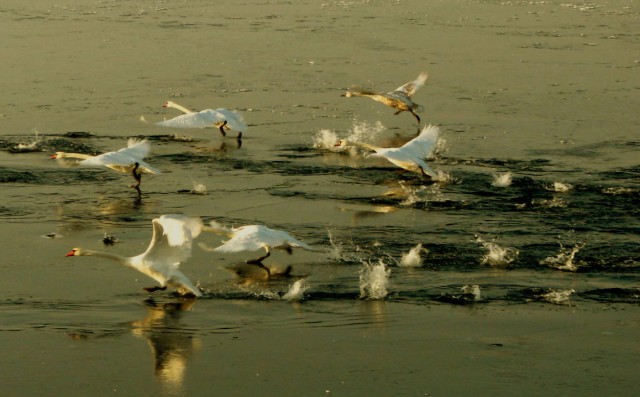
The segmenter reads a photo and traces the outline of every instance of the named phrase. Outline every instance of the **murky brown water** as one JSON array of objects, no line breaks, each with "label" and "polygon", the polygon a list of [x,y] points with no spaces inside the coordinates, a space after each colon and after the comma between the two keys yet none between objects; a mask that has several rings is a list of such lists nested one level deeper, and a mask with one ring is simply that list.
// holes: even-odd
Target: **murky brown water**
[{"label": "murky brown water", "polygon": [[[0,338],[5,349],[0,378],[7,395],[172,395],[455,395],[628,394],[635,385],[638,321],[638,175],[639,5],[631,0],[600,3],[464,1],[336,1],[308,3],[117,1],[51,3],[5,1],[0,9],[2,103],[0,113],[0,238],[3,300],[0,306]],[[197,248],[183,269],[207,294],[193,303],[159,291],[152,299],[143,290],[152,280],[97,258],[64,258],[68,249],[78,246],[134,255],[149,244],[151,219],[166,213],[181,213],[235,225],[258,223],[281,228],[326,252],[275,253],[269,263],[307,276],[301,301],[285,298],[294,280],[242,283],[223,267],[249,259],[242,255],[215,255]],[[383,161],[335,151],[334,140],[350,136],[381,144],[406,140],[417,132],[415,119],[367,99],[339,97],[351,84],[385,92],[415,78],[424,69],[430,77],[413,99],[424,107],[423,122],[441,125],[442,140],[432,166],[447,177],[432,185]],[[154,150],[148,161],[164,173],[143,177],[141,199],[129,188],[133,178],[102,170],[62,168],[48,156],[57,150],[97,153],[123,148],[129,136],[148,136]],[[249,125],[239,149],[233,138],[223,139],[216,130],[171,130],[151,124],[180,113],[160,106],[169,99],[193,109],[225,107],[241,111]],[[416,267],[403,267],[401,258],[420,242],[427,249]],[[102,246],[105,232],[121,240],[113,247]],[[503,187],[494,177],[509,173],[512,182]],[[206,188],[206,194],[190,194],[197,184]],[[481,296],[462,292],[477,284]]]}]

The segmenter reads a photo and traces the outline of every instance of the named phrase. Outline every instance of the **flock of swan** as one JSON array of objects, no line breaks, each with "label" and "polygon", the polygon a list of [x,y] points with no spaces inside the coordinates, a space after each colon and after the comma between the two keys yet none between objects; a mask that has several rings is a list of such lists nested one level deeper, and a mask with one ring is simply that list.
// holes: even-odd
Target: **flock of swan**
[{"label": "flock of swan", "polygon": [[[170,214],[152,220],[153,234],[149,245],[145,252],[133,257],[126,257],[113,253],[74,248],[65,256],[94,256],[112,260],[143,273],[156,281],[160,285],[144,288],[148,292],[173,288],[181,295],[201,297],[203,292],[180,270],[180,265],[191,257],[193,241],[205,231],[229,238],[214,249],[201,244],[205,250],[224,253],[265,250],[265,255],[245,263],[261,267],[269,277],[272,271],[261,262],[270,256],[272,249],[281,249],[291,254],[294,247],[310,251],[319,251],[282,230],[275,230],[262,225],[247,225],[232,229],[213,221],[207,227],[199,218],[182,215]],[[150,151],[150,145],[147,140],[129,139],[127,147],[95,156],[79,153],[57,152],[50,157],[66,165],[94,167],[105,167],[121,173],[131,173],[137,183],[132,186],[140,194],[141,177],[143,173],[160,174],[159,170],[143,161]],[[436,178],[436,173],[425,161],[432,153],[438,140],[439,130],[438,126],[426,125],[418,135],[400,147],[383,148],[360,142],[341,140],[335,146],[357,146],[373,152],[374,156],[382,157],[401,168],[421,175],[426,178]],[[155,124],[162,127],[185,128],[217,127],[222,135],[226,137],[226,130],[238,131],[237,139],[239,143],[248,126],[238,112],[222,108],[195,112],[168,100],[162,107],[178,109],[185,114]],[[426,82],[427,74],[422,72],[416,79],[386,93],[378,93],[352,88],[341,95],[345,97],[361,96],[373,99],[397,110],[395,114],[410,112],[420,124],[420,118],[416,113],[421,111],[423,107],[412,102],[412,95]]]}]

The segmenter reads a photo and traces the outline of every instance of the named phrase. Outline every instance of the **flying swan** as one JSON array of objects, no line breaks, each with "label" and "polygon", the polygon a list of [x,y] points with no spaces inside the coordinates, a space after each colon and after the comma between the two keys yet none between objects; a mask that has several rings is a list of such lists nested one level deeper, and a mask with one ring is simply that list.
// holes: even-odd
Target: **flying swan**
[{"label": "flying swan", "polygon": [[198,236],[203,228],[200,219],[177,215],[162,215],[162,216],[152,220],[153,234],[150,244],[144,253],[131,257],[127,257],[112,253],[74,248],[66,254],[67,257],[76,256],[95,256],[116,261],[123,265],[134,269],[156,280],[161,286],[143,288],[150,293],[159,290],[166,290],[168,286],[175,288],[182,294],[191,294],[197,297],[201,297],[202,293],[179,269],[179,265],[191,256],[192,246],[192,239]]},{"label": "flying swan", "polygon": [[301,248],[310,251],[316,251],[318,250],[295,238],[285,231],[272,229],[262,225],[248,225],[235,228],[229,228],[212,221],[209,227],[203,227],[203,231],[210,232],[230,238],[219,246],[213,249],[208,248],[204,243],[199,246],[209,251],[228,253],[234,253],[246,251],[256,251],[262,249],[266,251],[265,255],[259,258],[247,261],[247,263],[256,265],[266,270],[267,274],[270,274],[270,269],[263,265],[262,261],[270,256],[272,249],[281,249],[292,255],[293,248]]},{"label": "flying swan", "polygon": [[142,173],[160,174],[160,171],[142,160],[150,153],[150,143],[146,140],[138,140],[131,137],[128,141],[128,146],[117,151],[109,152],[96,156],[78,153],[56,152],[49,158],[54,159],[66,165],[72,165],[94,167],[106,167],[121,173],[131,173],[137,182],[136,184],[131,187],[136,189],[139,195],[141,194],[140,187]]},{"label": "flying swan", "polygon": [[421,120],[417,113],[422,111],[423,107],[413,102],[411,98],[419,88],[423,86],[429,76],[426,72],[422,72],[416,79],[399,87],[392,91],[385,93],[380,93],[371,91],[367,91],[356,88],[351,88],[341,95],[345,97],[354,97],[358,96],[370,98],[397,110],[394,114],[396,115],[402,112],[407,111],[411,113],[417,120],[419,125]]},{"label": "flying swan", "polygon": [[230,129],[238,131],[237,139],[240,140],[243,134],[247,129],[247,125],[244,121],[243,117],[237,112],[223,108],[215,109],[208,109],[197,112],[192,111],[172,101],[168,101],[163,104],[163,108],[176,108],[185,114],[155,124],[159,126],[179,128],[196,128],[217,127],[223,136],[226,136],[225,129]]},{"label": "flying swan", "polygon": [[430,125],[424,127],[420,134],[402,146],[397,148],[382,148],[362,142],[353,142],[346,140],[341,140],[335,145],[340,147],[351,146],[358,146],[374,152],[370,156],[382,157],[401,168],[427,176],[435,179],[437,175],[424,160],[432,154],[440,132],[438,127]]}]

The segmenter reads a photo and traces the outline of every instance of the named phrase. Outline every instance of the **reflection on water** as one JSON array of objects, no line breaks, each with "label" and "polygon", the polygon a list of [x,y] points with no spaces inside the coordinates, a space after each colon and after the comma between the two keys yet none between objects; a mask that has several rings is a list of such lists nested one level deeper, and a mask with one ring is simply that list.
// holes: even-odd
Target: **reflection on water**
[{"label": "reflection on water", "polygon": [[180,322],[181,317],[185,311],[191,310],[196,300],[188,300],[177,302],[160,303],[150,298],[145,301],[148,311],[147,315],[144,319],[131,323],[133,334],[147,340],[155,361],[154,372],[163,386],[163,390],[172,395],[182,393],[184,380],[189,358],[194,350],[198,349],[201,345],[201,340],[183,329]]}]

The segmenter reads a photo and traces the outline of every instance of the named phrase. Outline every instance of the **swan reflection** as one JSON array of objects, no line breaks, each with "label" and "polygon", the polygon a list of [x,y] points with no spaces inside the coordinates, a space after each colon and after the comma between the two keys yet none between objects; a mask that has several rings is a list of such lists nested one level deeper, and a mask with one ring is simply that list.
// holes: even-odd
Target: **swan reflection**
[{"label": "swan reflection", "polygon": [[181,393],[186,372],[188,361],[193,351],[201,347],[201,340],[193,335],[184,331],[180,321],[183,313],[193,307],[195,300],[187,300],[176,302],[158,302],[150,298],[144,301],[149,313],[144,319],[132,323],[132,332],[135,336],[146,339],[155,359],[154,371],[166,392],[173,394]]}]

